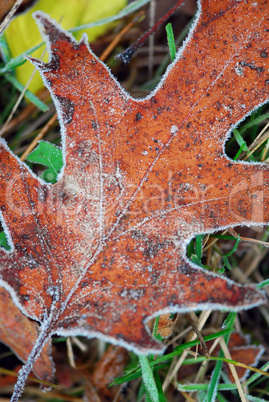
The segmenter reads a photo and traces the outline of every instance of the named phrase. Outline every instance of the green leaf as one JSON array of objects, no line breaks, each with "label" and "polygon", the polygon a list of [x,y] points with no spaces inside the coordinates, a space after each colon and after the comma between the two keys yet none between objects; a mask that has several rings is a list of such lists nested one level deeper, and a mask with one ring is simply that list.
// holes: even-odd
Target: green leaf
[{"label": "green leaf", "polygon": [[28,161],[40,164],[46,166],[47,168],[40,177],[44,179],[46,182],[53,183],[57,182],[57,176],[59,172],[63,166],[63,161],[62,150],[58,147],[50,143],[44,141],[40,141],[38,145],[34,150],[34,151],[29,154],[27,158]]},{"label": "green leaf", "polygon": [[2,247],[7,250],[10,250],[11,249],[8,243],[5,233],[3,231],[1,232],[0,233],[0,247]]}]

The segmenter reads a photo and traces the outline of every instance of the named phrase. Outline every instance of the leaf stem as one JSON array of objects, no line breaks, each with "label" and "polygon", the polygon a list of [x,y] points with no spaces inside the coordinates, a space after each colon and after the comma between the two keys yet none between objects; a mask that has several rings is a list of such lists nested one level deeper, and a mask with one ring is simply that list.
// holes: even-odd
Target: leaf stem
[{"label": "leaf stem", "polygon": [[17,402],[22,394],[25,386],[26,381],[29,375],[32,370],[33,366],[40,354],[44,346],[49,339],[51,335],[51,331],[52,325],[55,320],[57,313],[55,306],[55,300],[52,305],[51,310],[49,316],[45,319],[40,327],[40,332],[35,344],[25,364],[18,373],[18,377],[10,401],[13,402]]}]

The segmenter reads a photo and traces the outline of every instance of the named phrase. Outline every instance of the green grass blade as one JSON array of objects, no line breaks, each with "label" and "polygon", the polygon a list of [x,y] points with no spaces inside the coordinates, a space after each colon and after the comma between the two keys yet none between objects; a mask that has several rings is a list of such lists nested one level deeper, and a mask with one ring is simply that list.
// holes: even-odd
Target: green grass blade
[{"label": "green grass blade", "polygon": [[[195,15],[189,22],[179,35],[176,40],[175,42],[177,47],[178,46],[179,46],[188,34],[189,30],[195,19]],[[157,69],[154,75],[154,78],[160,78],[164,72],[169,62],[170,55],[168,54],[167,54]]]},{"label": "green grass blade", "polygon": [[248,401],[259,402],[267,402],[269,401],[262,398],[257,397],[250,395],[246,395]]},{"label": "green grass blade", "polygon": [[[138,368],[121,377],[116,378],[111,384],[112,385],[119,385],[123,383],[128,382],[141,377],[141,367]],[[167,363],[156,365],[154,363],[150,362],[150,366],[155,369],[158,370],[165,368],[167,368]]]},{"label": "green grass blade", "polygon": [[176,54],[176,47],[175,40],[173,32],[172,25],[171,23],[168,23],[165,28],[166,28],[167,36],[168,45],[171,59],[172,63],[174,61]]},{"label": "green grass blade", "polygon": [[[190,348],[197,345],[197,343],[200,344],[200,340],[195,340],[186,343],[175,348],[175,351],[168,354],[160,357],[155,360],[153,364],[158,364],[179,355],[182,351],[188,348]],[[233,330],[233,328],[228,328],[213,334],[204,337],[204,341],[206,342],[231,333]]]},{"label": "green grass blade", "polygon": [[[203,390],[207,391],[209,386],[209,384],[183,384],[177,383],[177,389],[181,391],[191,392],[196,391]],[[237,388],[236,384],[218,384],[217,390],[220,391],[228,391],[237,390]]]},{"label": "green grass blade", "polygon": [[[216,399],[217,393],[220,377],[223,361],[219,360],[218,360],[215,367],[210,380],[207,396],[205,402],[214,402]],[[232,330],[233,330],[233,327],[236,316],[236,313],[230,313],[226,319],[224,325],[228,328]],[[227,334],[223,336],[226,343],[227,344],[229,340],[230,334]],[[219,358],[222,359],[224,355],[222,349],[219,354]]]},{"label": "green grass blade", "polygon": [[146,402],[152,402],[152,399],[146,387],[145,390]]},{"label": "green grass blade", "polygon": [[243,151],[245,147],[245,144],[242,144],[242,145],[234,157],[233,160],[237,160]]},{"label": "green grass blade", "polygon": [[[217,394],[217,390],[219,385],[220,376],[223,362],[221,361],[217,361],[216,365],[212,374],[210,381],[206,398],[205,402],[214,402],[216,399]],[[220,357],[222,357],[223,356],[223,352],[220,352]]]},{"label": "green grass blade", "polygon": [[236,242],[237,237],[236,237],[229,235],[223,235],[215,234],[209,237],[216,238],[226,240],[235,240]]},{"label": "green grass blade", "polygon": [[11,54],[6,40],[4,36],[5,35],[0,35],[0,48],[3,60],[6,62],[8,62],[11,58]]},{"label": "green grass blade", "polygon": [[193,254],[192,256],[191,254],[190,260],[195,264],[201,267],[203,267],[203,263],[202,265],[201,260],[196,256],[198,255]]},{"label": "green grass blade", "polygon": [[231,263],[230,265],[229,259],[225,256],[221,257],[223,258],[224,266],[224,270],[225,268],[225,267],[229,270],[233,269],[232,268]]},{"label": "green grass blade", "polygon": [[217,395],[217,401],[220,402],[229,402],[225,397],[218,392]]},{"label": "green grass blade", "polygon": [[147,390],[153,402],[158,402],[160,401],[159,397],[159,393],[154,378],[153,373],[148,360],[147,356],[141,355],[139,356],[140,366],[141,364],[142,377],[145,387]]},{"label": "green grass blade", "polygon": [[[228,328],[232,330],[233,330],[233,327],[236,316],[236,313],[234,312],[230,312],[232,313],[229,313],[224,322],[223,325],[224,328]],[[228,339],[230,334],[231,333],[227,334],[227,339]]]},{"label": "green grass blade", "polygon": [[[159,369],[166,365],[168,361],[179,355],[186,349],[197,345],[197,343],[200,344],[200,340],[196,340],[189,342],[179,346],[174,351],[169,354],[159,357],[152,362],[149,363],[153,370],[154,368]],[[140,368],[132,370],[132,372],[125,375],[117,378],[113,381],[112,385],[118,385],[132,380],[141,376],[141,369]],[[233,331],[233,328],[227,328],[216,333],[205,336],[204,339],[205,342],[210,341],[222,336],[229,334]],[[204,356],[197,359],[206,359]],[[158,365],[162,364],[165,363],[163,366],[159,367]]]},{"label": "green grass blade", "polygon": [[203,402],[205,400],[206,396],[206,392],[203,390],[199,390],[197,394],[198,396],[198,402]]},{"label": "green grass blade", "polygon": [[[260,373],[256,373],[252,375],[246,382],[246,386],[248,386],[261,377],[263,375]],[[266,371],[269,369],[269,362],[266,363],[266,364],[261,367],[261,370]]]},{"label": "green grass blade", "polygon": [[153,375],[154,373],[154,378],[156,383],[159,395],[159,401],[162,402],[167,402],[166,398],[163,392],[162,385],[159,375],[157,371],[158,370],[154,370]]},{"label": "green grass blade", "polygon": [[260,289],[266,286],[269,286],[269,279],[268,279],[264,281],[259,284],[256,285],[256,288],[259,289]]},{"label": "green grass blade", "polygon": [[152,334],[153,338],[156,338],[157,337],[157,333],[159,321],[160,316],[158,316],[155,318],[155,322],[154,322]]},{"label": "green grass blade", "polygon": [[239,234],[236,240],[236,242],[234,246],[231,251],[224,255],[222,256],[225,257],[230,257],[236,250],[239,244],[240,240],[240,237]]},{"label": "green grass blade", "polygon": [[[173,358],[173,357],[177,356],[186,349],[197,345],[197,343],[200,344],[200,340],[195,340],[186,343],[177,347],[176,347],[174,351],[166,355],[157,358],[154,362],[155,365],[163,362]],[[204,337],[204,342],[210,341],[219,337],[222,336],[229,334],[233,331],[233,328],[227,328],[225,329],[220,331],[214,334],[208,335]]]},{"label": "green grass blade", "polygon": [[195,248],[196,254],[200,262],[201,262],[202,256],[203,245],[203,241],[204,235],[197,235],[195,239]]},{"label": "green grass blade", "polygon": [[198,357],[190,358],[186,358],[183,363],[182,361],[182,366],[186,365],[190,365],[203,362],[203,361],[208,360],[205,356],[196,356]]},{"label": "green grass blade", "polygon": [[[49,110],[48,106],[44,103],[36,96],[31,92],[28,90],[26,90],[25,93],[25,97],[38,108],[42,111],[44,112]],[[5,76],[6,80],[10,82],[14,87],[21,92],[24,90],[24,85],[21,84],[13,75],[9,74],[5,74]]]},{"label": "green grass blade", "polygon": [[6,65],[0,69],[0,74],[4,74],[15,69],[17,67],[23,64],[28,60],[25,59],[25,55],[29,55],[39,48],[44,45],[44,42],[43,42],[39,44],[31,48],[30,48],[21,54],[14,58],[10,59],[8,63],[6,63]]},{"label": "green grass blade", "polygon": [[263,122],[269,118],[269,113],[265,113],[265,114],[258,116],[260,117],[255,118],[241,127],[240,129],[240,133],[243,134],[246,130]]},{"label": "green grass blade", "polygon": [[242,136],[240,132],[236,129],[234,129],[233,132],[235,138],[237,143],[238,143],[239,147],[242,147],[243,151],[247,152],[248,150],[248,149],[247,145]]}]

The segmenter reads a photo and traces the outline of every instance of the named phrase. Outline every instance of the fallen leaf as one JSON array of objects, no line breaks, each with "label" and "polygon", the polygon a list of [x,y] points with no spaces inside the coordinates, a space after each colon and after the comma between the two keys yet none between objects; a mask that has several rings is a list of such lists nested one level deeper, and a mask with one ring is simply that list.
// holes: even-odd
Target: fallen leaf
[{"label": "fallen leaf", "polygon": [[103,396],[108,395],[112,395],[113,390],[109,386],[113,381],[116,377],[121,375],[126,364],[129,358],[129,355],[126,349],[122,347],[118,347],[113,345],[109,345],[107,349],[96,364],[93,372],[91,376],[91,380],[94,386]]},{"label": "fallen leaf", "polygon": [[[19,359],[24,362],[26,361],[37,339],[39,330],[37,323],[32,321],[24,315],[14,303],[9,293],[2,287],[0,287],[0,340],[13,350]],[[54,368],[51,357],[49,357],[51,353],[51,342],[48,342],[45,346],[33,367],[33,370],[37,377],[45,381],[52,381],[53,379]]]},{"label": "fallen leaf", "polygon": [[[249,113],[269,98],[269,61],[267,49],[269,8],[268,1],[247,2],[230,0],[220,2],[203,0],[199,6],[198,17],[188,39],[156,90],[144,100],[133,100],[120,86],[103,63],[89,49],[85,36],[79,43],[42,12],[34,14],[44,32],[50,53],[49,63],[31,59],[41,73],[57,107],[62,132],[65,164],[56,184],[49,185],[34,175],[9,149],[2,139],[0,150],[0,205],[5,230],[12,248],[11,252],[1,251],[1,279],[14,289],[13,295],[26,315],[42,323],[38,341],[20,378],[25,378],[38,352],[52,334],[97,336],[140,353],[158,353],[165,347],[152,338],[144,325],[153,314],[209,309],[239,310],[265,303],[265,295],[253,286],[240,286],[230,280],[200,268],[186,259],[186,244],[196,235],[239,225],[264,224],[269,221],[268,201],[269,195],[269,169],[267,164],[234,162],[224,154],[224,143],[232,128]],[[16,396],[22,392],[21,381],[15,391]]]},{"label": "fallen leaf", "polygon": [[171,314],[164,314],[160,316],[156,323],[156,318],[150,319],[147,323],[148,327],[151,332],[151,334],[154,329],[157,324],[157,326],[156,334],[160,335],[163,338],[168,338],[171,334],[175,323],[176,317],[171,318]]}]

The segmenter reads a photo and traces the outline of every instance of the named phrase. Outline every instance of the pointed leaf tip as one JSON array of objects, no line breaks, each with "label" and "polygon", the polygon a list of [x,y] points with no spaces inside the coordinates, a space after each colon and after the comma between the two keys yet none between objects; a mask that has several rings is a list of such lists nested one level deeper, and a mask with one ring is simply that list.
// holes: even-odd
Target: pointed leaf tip
[{"label": "pointed leaf tip", "polygon": [[41,60],[35,58],[27,55],[23,56],[37,68],[41,70],[45,68],[44,67],[46,63]]},{"label": "pointed leaf tip", "polygon": [[36,20],[38,24],[41,29],[41,33],[45,34],[48,38],[52,45],[58,41],[65,41],[69,43],[73,43],[74,39],[71,34],[68,34],[68,32],[64,32],[58,24],[58,23],[45,13],[41,11],[36,11],[38,12],[33,13],[33,16]]}]

